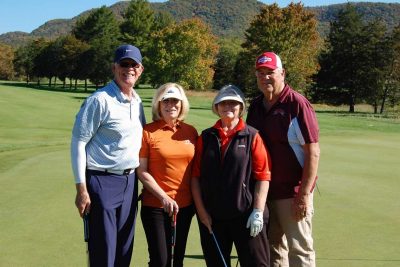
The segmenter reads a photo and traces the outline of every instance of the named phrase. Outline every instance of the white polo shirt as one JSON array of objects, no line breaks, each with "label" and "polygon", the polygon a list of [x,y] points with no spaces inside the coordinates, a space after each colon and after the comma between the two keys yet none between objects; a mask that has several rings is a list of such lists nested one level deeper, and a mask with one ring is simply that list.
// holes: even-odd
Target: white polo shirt
[{"label": "white polo shirt", "polygon": [[127,99],[114,81],[113,81],[106,86],[98,90],[86,99],[77,115],[72,133],[73,137],[86,143],[86,168],[102,168],[110,170],[122,170],[130,168],[137,168],[139,165],[139,151],[141,146],[142,132],[142,126],[141,117],[144,121],[144,114],[140,117],[141,110],[140,106],[141,100],[134,90],[132,100]]}]

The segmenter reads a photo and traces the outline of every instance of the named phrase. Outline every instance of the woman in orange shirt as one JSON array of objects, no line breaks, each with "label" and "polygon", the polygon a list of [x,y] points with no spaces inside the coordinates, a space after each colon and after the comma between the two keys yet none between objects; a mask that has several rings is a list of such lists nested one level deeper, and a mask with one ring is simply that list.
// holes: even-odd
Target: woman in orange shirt
[{"label": "woman in orange shirt", "polygon": [[[194,214],[193,200],[190,187],[192,161],[195,153],[195,146],[198,134],[194,127],[183,122],[189,110],[189,104],[183,88],[175,83],[167,83],[158,88],[152,102],[152,116],[153,122],[146,125],[143,130],[142,148],[139,155],[140,165],[137,170],[139,178],[143,185],[142,198],[141,217],[147,240],[150,261],[149,266],[159,267],[170,266],[169,262],[173,261],[173,267],[182,266],[185,252],[187,238],[192,218]],[[171,256],[172,233],[171,220],[174,215],[176,219],[176,240],[173,258]]]}]

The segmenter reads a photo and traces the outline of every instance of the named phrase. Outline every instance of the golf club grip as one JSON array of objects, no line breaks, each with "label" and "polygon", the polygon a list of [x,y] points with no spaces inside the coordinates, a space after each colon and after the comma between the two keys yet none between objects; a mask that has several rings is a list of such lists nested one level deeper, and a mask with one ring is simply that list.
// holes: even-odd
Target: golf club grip
[{"label": "golf club grip", "polygon": [[89,214],[87,213],[85,213],[83,217],[84,233],[84,241],[87,242],[88,242],[89,238]]},{"label": "golf club grip", "polygon": [[171,228],[172,232],[171,230],[172,235],[171,240],[171,246],[173,246],[174,248],[176,241],[176,217],[177,217],[176,213],[173,213],[172,217],[171,215]]}]

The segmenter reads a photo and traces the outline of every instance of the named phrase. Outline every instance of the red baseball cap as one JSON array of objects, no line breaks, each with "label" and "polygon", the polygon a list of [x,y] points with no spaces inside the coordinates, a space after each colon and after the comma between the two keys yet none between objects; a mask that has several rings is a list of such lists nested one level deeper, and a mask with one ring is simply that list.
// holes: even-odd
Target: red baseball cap
[{"label": "red baseball cap", "polygon": [[279,56],[272,52],[264,52],[264,53],[257,57],[255,64],[255,68],[258,69],[262,67],[265,67],[274,70],[278,68],[282,68],[282,64],[281,60]]}]

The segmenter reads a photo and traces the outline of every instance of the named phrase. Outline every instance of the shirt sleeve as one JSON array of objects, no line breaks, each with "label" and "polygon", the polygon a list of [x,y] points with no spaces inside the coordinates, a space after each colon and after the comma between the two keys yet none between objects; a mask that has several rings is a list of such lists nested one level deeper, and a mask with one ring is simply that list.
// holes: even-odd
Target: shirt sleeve
[{"label": "shirt sleeve", "polygon": [[86,181],[85,173],[86,169],[86,150],[85,152],[86,143],[78,140],[77,138],[73,137],[72,136],[71,143],[71,163],[73,172],[75,179],[75,183],[85,183]]},{"label": "shirt sleeve", "polygon": [[139,154],[139,158],[148,158],[149,156],[149,147],[150,149],[149,140],[149,133],[145,130],[143,130],[142,141],[141,149],[140,150]]},{"label": "shirt sleeve", "polygon": [[196,177],[196,178],[200,177],[200,170],[202,153],[203,147],[202,136],[201,136],[197,138],[197,140],[195,150],[195,155],[193,164],[192,169],[192,177]]},{"label": "shirt sleeve", "polygon": [[72,133],[72,135],[80,141],[88,143],[100,126],[102,119],[102,108],[98,98],[92,96],[87,98],[82,105],[81,108],[76,116],[76,118]]},{"label": "shirt sleeve", "polygon": [[263,142],[259,133],[257,133],[253,141],[252,148],[252,166],[254,178],[257,180],[264,181],[270,181],[271,179],[271,161],[270,156]]},{"label": "shirt sleeve", "polygon": [[299,122],[299,126],[305,143],[317,143],[319,139],[319,128],[315,112],[313,108],[309,102],[304,102],[306,103],[301,103],[299,110],[300,111],[298,115]]}]

